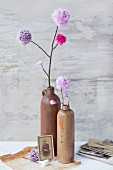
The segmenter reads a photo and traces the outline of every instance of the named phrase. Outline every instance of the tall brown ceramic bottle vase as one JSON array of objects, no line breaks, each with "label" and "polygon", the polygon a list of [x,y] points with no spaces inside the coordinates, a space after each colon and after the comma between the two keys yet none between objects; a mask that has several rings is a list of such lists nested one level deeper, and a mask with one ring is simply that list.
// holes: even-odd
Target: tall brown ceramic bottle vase
[{"label": "tall brown ceramic bottle vase", "polygon": [[[60,100],[58,96],[54,93],[54,87],[48,87],[46,91],[45,89],[42,93],[43,99],[42,97],[41,104],[41,135],[53,135],[54,147],[54,152],[56,157],[57,153],[57,114],[61,107]],[[57,103],[53,105],[50,104],[50,102],[51,100],[53,100]]]},{"label": "tall brown ceramic bottle vase", "polygon": [[61,110],[59,110],[57,117],[57,154],[59,162],[66,164],[71,163],[73,161],[74,157],[74,112],[70,109],[68,105],[63,105]]}]

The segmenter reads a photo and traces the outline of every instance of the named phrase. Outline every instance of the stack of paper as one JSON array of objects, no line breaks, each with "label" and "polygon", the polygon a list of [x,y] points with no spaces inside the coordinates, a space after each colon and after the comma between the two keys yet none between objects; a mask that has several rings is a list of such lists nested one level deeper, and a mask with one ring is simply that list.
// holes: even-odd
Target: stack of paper
[{"label": "stack of paper", "polygon": [[110,164],[113,165],[113,141],[107,139],[103,140],[93,139],[89,139],[88,143],[85,144],[81,146],[80,145],[80,149],[78,153],[79,155],[83,155],[91,158],[105,162]]},{"label": "stack of paper", "polygon": [[[49,162],[48,166],[44,167],[42,165],[40,161],[38,162],[34,162],[28,159],[28,153],[32,150],[30,149],[37,148],[37,146],[31,147],[32,146],[28,147],[30,146],[27,147],[18,152],[13,154],[9,154],[0,156],[0,161],[1,161],[7,165],[8,166],[15,170],[29,170],[27,169],[32,170],[64,170],[65,168],[72,167],[70,166],[76,167],[76,166],[81,164],[81,162],[74,162],[67,164],[63,164],[59,162],[58,161],[57,159],[53,159],[53,160]],[[2,170],[2,167],[0,167],[0,170]]]}]

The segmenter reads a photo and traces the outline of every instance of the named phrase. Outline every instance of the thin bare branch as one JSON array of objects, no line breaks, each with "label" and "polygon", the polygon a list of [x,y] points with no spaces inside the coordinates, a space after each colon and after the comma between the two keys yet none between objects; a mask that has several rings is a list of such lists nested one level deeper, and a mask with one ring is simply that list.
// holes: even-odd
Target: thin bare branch
[{"label": "thin bare branch", "polygon": [[40,48],[46,55],[50,58],[50,57],[47,53],[43,48],[33,41],[31,41],[31,42]]}]

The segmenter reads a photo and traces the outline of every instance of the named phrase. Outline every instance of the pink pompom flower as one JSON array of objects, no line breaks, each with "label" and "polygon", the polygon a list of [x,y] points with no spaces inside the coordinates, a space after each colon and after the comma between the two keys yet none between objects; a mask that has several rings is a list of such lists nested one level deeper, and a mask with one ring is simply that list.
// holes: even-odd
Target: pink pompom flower
[{"label": "pink pompom flower", "polygon": [[60,8],[61,9],[55,9],[53,15],[52,13],[52,18],[55,23],[59,26],[61,27],[66,26],[70,18],[70,16],[69,12],[64,9]]},{"label": "pink pompom flower", "polygon": [[56,80],[56,85],[57,83],[56,88],[59,90],[64,90],[68,88],[70,84],[70,79],[66,76],[59,76]]},{"label": "pink pompom flower", "polygon": [[60,34],[58,34],[55,38],[55,39],[59,45],[61,45],[65,43],[66,41],[66,37],[64,35]]},{"label": "pink pompom flower", "polygon": [[20,30],[17,35],[17,40],[24,45],[25,45],[31,42],[32,36],[30,32],[28,31],[30,30],[26,30],[22,29],[24,30]]}]

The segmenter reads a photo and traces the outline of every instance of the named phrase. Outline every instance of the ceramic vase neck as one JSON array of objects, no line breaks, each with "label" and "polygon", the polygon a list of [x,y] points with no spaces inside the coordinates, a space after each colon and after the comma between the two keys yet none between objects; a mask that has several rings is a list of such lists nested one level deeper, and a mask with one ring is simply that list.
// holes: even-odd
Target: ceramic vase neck
[{"label": "ceramic vase neck", "polygon": [[47,95],[51,95],[54,94],[54,87],[50,86],[52,87],[48,87],[47,90]]},{"label": "ceramic vase neck", "polygon": [[68,105],[63,105],[62,108],[62,110],[69,110],[70,108],[70,106]]}]

